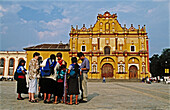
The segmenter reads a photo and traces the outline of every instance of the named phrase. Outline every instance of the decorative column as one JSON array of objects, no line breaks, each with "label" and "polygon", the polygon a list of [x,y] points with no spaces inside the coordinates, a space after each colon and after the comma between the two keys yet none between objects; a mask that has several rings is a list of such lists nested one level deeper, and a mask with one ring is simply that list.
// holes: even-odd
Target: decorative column
[{"label": "decorative column", "polygon": [[146,41],[147,36],[145,34],[144,37],[144,50],[147,51],[147,39]]},{"label": "decorative column", "polygon": [[147,43],[146,38],[147,40],[146,31],[146,26],[144,24],[144,41],[145,45],[144,48],[146,52],[147,48],[147,44],[146,41]]},{"label": "decorative column", "polygon": [[[128,76],[128,62],[127,55],[125,55],[124,59],[125,57],[125,68],[126,80]],[[125,54],[126,54],[126,53],[125,52]]]},{"label": "decorative column", "polygon": [[117,42],[118,38],[116,33],[115,45],[116,50],[115,48],[116,52],[118,47],[117,44],[118,40]]},{"label": "decorative column", "polygon": [[138,40],[139,44],[138,42],[139,46],[139,52],[141,49],[141,35],[139,35]]},{"label": "decorative column", "polygon": [[124,50],[127,51],[127,43],[126,42],[127,38],[126,25],[125,23],[124,25]]},{"label": "decorative column", "polygon": [[100,58],[98,53],[97,56],[97,69],[98,75],[98,79],[99,79],[103,78],[101,76],[102,72],[101,74],[101,69],[100,65],[101,67],[100,62]]},{"label": "decorative column", "polygon": [[126,44],[127,36],[126,38],[127,35],[125,33],[124,42],[124,50],[127,51],[127,42]]},{"label": "decorative column", "polygon": [[76,25],[76,30],[75,43],[75,51],[78,52],[78,25]]},{"label": "decorative column", "polygon": [[147,75],[149,75],[148,66],[149,68],[147,57],[147,55],[144,55],[145,63],[145,73],[146,73],[148,74],[145,76],[151,77]]},{"label": "decorative column", "polygon": [[[149,40],[147,36],[146,42],[147,46],[146,45],[147,48],[146,61],[147,72],[150,73],[149,62],[149,49],[148,40]],[[150,77],[150,76],[149,75],[149,77]]]},{"label": "decorative column", "polygon": [[90,43],[89,48],[90,48],[90,52],[92,52],[92,35],[91,33],[89,39]]},{"label": "decorative column", "polygon": [[138,36],[139,34],[138,39],[138,43],[139,41],[138,45],[139,43],[139,52],[141,49],[141,38],[140,29],[140,25],[138,25]]},{"label": "decorative column", "polygon": [[78,35],[76,33],[75,42],[75,51],[78,52]]},{"label": "decorative column", "polygon": [[[139,79],[141,79],[144,75],[144,73],[142,71],[142,66],[143,60],[142,59],[142,55],[140,55],[140,56],[139,60],[140,58],[139,65]],[[141,73],[142,73],[142,74],[141,75]]]},{"label": "decorative column", "polygon": [[70,50],[73,51],[73,38],[71,34],[70,39]]},{"label": "decorative column", "polygon": [[100,52],[100,38],[99,29],[98,31],[98,35],[97,40],[98,48],[98,52]]},{"label": "decorative column", "polygon": [[71,26],[70,39],[70,50],[72,53],[73,49],[73,25],[71,25]]},{"label": "decorative column", "polygon": [[92,25],[90,25],[90,38],[89,36],[90,40],[90,52],[92,52],[92,47],[93,49],[92,44]]},{"label": "decorative column", "polygon": [[[7,55],[5,59],[5,63],[4,67],[5,65],[4,69],[5,67],[4,71],[4,75],[5,77],[8,76],[9,66],[9,59],[8,55]],[[8,53],[8,51],[6,52]]]}]

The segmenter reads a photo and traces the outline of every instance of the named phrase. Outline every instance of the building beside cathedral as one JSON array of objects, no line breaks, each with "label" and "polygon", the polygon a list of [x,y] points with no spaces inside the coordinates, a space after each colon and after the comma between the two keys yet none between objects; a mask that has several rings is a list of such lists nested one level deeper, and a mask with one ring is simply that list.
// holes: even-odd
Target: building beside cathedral
[{"label": "building beside cathedral", "polygon": [[24,60],[27,61],[27,53],[24,51],[0,51],[0,79],[2,78],[6,79],[13,78],[14,73],[20,61],[20,60]]},{"label": "building beside cathedral", "polygon": [[[88,78],[93,79],[100,79],[104,77],[112,79],[141,79],[146,76],[150,77],[149,66],[149,57],[148,38],[145,25],[141,28],[139,24],[137,29],[132,25],[128,29],[125,24],[122,28],[121,24],[117,21],[117,14],[110,14],[108,11],[103,14],[98,14],[96,23],[92,27],[92,25],[88,29],[85,25],[81,28],[71,26],[71,30],[69,34],[70,36],[69,44],[44,44],[31,47],[24,48],[27,53],[27,66],[28,68],[28,63],[32,58],[33,52],[39,52],[43,59],[48,58],[52,54],[56,54],[60,51],[63,55],[63,58],[69,66],[71,62],[71,57],[75,56],[76,58],[78,52],[83,52],[86,58],[88,58],[90,62],[90,69],[88,74]],[[81,63],[80,59],[78,63]]]}]

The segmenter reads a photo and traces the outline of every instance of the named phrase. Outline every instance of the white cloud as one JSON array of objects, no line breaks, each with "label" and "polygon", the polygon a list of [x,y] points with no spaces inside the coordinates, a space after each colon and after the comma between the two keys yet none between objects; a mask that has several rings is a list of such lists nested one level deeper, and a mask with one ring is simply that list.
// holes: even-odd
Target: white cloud
[{"label": "white cloud", "polygon": [[50,14],[51,12],[54,8],[52,5],[48,6],[50,5],[47,6],[43,8],[44,12]]},{"label": "white cloud", "polygon": [[0,17],[3,17],[5,13],[16,13],[22,9],[20,5],[18,4],[15,4],[11,5],[5,8],[1,5],[0,6]]},{"label": "white cloud", "polygon": [[115,13],[116,11],[116,13],[120,12],[127,13],[132,12],[136,12],[137,8],[135,7],[134,3],[130,5],[124,4],[119,4],[116,6],[112,8],[101,8],[99,11],[99,13],[103,13],[107,11],[112,12],[110,13]]},{"label": "white cloud", "polygon": [[66,31],[65,30],[68,26],[69,24],[70,26],[70,19],[66,18],[62,18],[64,19],[58,19],[47,22],[43,21],[38,22],[40,23],[40,28],[41,26],[42,31],[37,31],[38,35],[40,40],[44,41],[45,40],[50,40],[54,38],[52,37],[57,37],[61,36],[60,37],[64,35],[62,34]]},{"label": "white cloud", "polygon": [[150,9],[146,12],[149,14],[153,13],[155,10],[156,9]]},{"label": "white cloud", "polygon": [[8,10],[2,7],[4,6],[0,5],[0,17],[3,17],[5,15],[3,13],[7,11]]},{"label": "white cloud", "polygon": [[135,5],[123,5],[119,4],[113,9],[111,9],[117,12],[125,12],[123,13],[134,12],[136,10],[134,6]]},{"label": "white cloud", "polygon": [[65,18],[61,20],[59,19],[55,19],[57,20],[50,21],[46,23],[44,22],[47,26],[61,26],[65,24],[70,23],[70,20],[67,18]]},{"label": "white cloud", "polygon": [[6,12],[8,10],[4,8],[3,8],[1,4],[0,6],[0,11],[2,12]]},{"label": "white cloud", "polygon": [[47,22],[43,21],[40,21],[41,27],[41,28],[50,30],[51,31],[64,29],[65,27],[66,26],[70,24],[70,19],[68,18],[64,18],[62,19],[58,19]]},{"label": "white cloud", "polygon": [[22,19],[20,19],[22,24],[25,24],[29,22],[25,20],[21,18]]},{"label": "white cloud", "polygon": [[0,34],[6,34],[6,31],[9,29],[7,28],[9,27],[6,26],[2,27],[2,28],[0,32]]},{"label": "white cloud", "polygon": [[70,15],[71,11],[71,10],[64,9],[62,13],[62,15],[67,16],[68,16],[69,13]]},{"label": "white cloud", "polygon": [[20,5],[18,4],[14,4],[12,5],[8,8],[6,9],[9,11],[13,13],[16,13],[22,9]]},{"label": "white cloud", "polygon": [[57,31],[49,32],[51,31],[41,31],[43,32],[38,32],[38,34],[41,40],[44,39],[48,38],[49,37],[55,37],[59,34],[58,33]]}]

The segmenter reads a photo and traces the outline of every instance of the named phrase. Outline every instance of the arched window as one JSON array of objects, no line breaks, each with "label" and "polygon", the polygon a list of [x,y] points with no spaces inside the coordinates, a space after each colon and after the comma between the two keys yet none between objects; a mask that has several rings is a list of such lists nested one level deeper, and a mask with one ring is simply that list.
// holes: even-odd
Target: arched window
[{"label": "arched window", "polygon": [[119,68],[119,72],[123,72],[123,65],[120,65]]},{"label": "arched window", "polygon": [[125,64],[118,64],[118,72],[120,73],[124,73],[125,71]]},{"label": "arched window", "polygon": [[145,66],[142,66],[142,72],[145,73]]},{"label": "arched window", "polygon": [[14,59],[12,57],[9,61],[9,68],[8,75],[13,75],[14,69]]},{"label": "arched window", "polygon": [[110,55],[110,49],[107,45],[107,47],[105,47],[104,51],[105,55]]},{"label": "arched window", "polygon": [[106,31],[109,31],[110,27],[109,25],[111,24],[107,23],[106,24]]},{"label": "arched window", "polygon": [[135,46],[133,44],[131,47],[131,52],[135,52]]},{"label": "arched window", "polygon": [[0,75],[3,75],[4,71],[4,64],[5,66],[4,58],[1,58],[0,61]]}]

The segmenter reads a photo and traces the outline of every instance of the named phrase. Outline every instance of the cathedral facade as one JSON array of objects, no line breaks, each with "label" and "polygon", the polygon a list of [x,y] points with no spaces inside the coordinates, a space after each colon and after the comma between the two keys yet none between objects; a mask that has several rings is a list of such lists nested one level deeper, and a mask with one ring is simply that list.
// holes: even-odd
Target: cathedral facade
[{"label": "cathedral facade", "polygon": [[[27,51],[27,66],[28,68],[28,63],[31,59],[34,52],[39,52],[43,59],[48,58],[51,54],[55,54],[59,52],[63,53],[63,59],[67,62],[68,66],[71,62],[71,57],[77,57],[77,52],[84,52],[85,56],[90,62],[90,69],[88,75],[88,79],[102,79],[103,77],[113,79],[141,79],[145,77],[150,77],[149,66],[149,57],[148,38],[145,25],[141,28],[139,24],[137,29],[132,24],[130,28],[127,28],[125,24],[122,28],[117,19],[117,14],[110,14],[108,11],[103,14],[98,14],[96,23],[92,27],[92,24],[89,29],[84,25],[79,30],[78,26],[75,27],[71,26],[71,30],[69,34],[70,36],[69,44],[44,44],[26,48],[23,49]],[[80,59],[77,63],[81,63]]]},{"label": "cathedral facade", "polygon": [[127,28],[125,24],[123,28],[117,20],[117,14],[112,14],[112,16],[109,12],[105,12],[102,16],[102,14],[98,14],[96,24],[90,26],[90,28],[86,28],[84,24],[80,30],[77,25],[75,29],[73,26],[71,27],[70,38],[70,53],[69,51],[70,59],[72,56],[76,56],[77,52],[83,52],[88,59],[89,59],[91,68],[88,77],[94,79],[99,79],[103,77],[117,79],[142,79],[143,77],[150,76],[149,67],[149,57],[148,38],[145,25],[141,28],[139,24],[137,29],[133,27],[133,25],[132,24],[130,28]]}]

